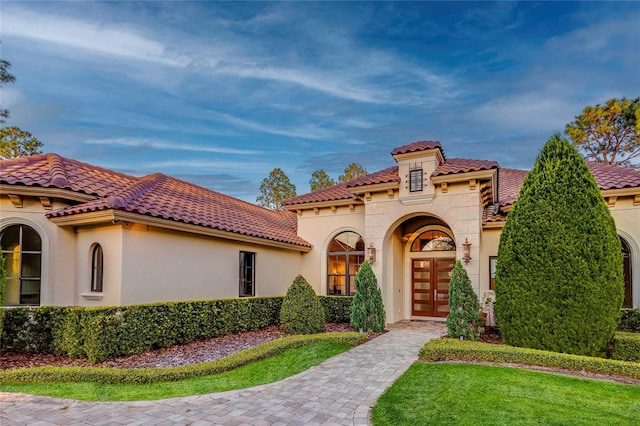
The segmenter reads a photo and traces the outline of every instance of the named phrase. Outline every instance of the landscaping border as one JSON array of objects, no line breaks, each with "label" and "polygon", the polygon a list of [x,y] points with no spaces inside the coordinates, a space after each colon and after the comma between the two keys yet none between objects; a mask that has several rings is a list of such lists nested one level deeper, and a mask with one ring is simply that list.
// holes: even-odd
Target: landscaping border
[{"label": "landscaping border", "polygon": [[4,371],[0,371],[0,383],[49,383],[72,382],[94,382],[108,384],[138,384],[180,380],[225,372],[275,355],[287,350],[319,342],[344,343],[353,346],[363,343],[367,339],[366,335],[355,332],[344,332],[342,333],[323,333],[311,335],[296,335],[266,342],[255,347],[247,349],[217,360],[196,364],[175,367],[153,368],[134,368],[120,369],[101,367],[47,367],[25,368]]},{"label": "landscaping border", "polygon": [[499,345],[453,339],[434,339],[423,346],[419,353],[419,359],[423,361],[449,361],[453,360],[474,361],[501,363],[512,363],[532,366],[553,367],[561,368],[572,371],[583,371],[596,374],[615,375],[629,377],[635,379],[640,379],[640,363],[591,357],[516,347],[505,345]]}]

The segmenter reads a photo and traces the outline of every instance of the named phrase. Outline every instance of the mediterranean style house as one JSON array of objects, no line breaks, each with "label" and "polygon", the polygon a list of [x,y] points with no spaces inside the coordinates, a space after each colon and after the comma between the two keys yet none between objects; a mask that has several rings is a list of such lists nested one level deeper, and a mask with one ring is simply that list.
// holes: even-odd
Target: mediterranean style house
[{"label": "mediterranean style house", "polygon": [[[404,319],[444,318],[448,313],[448,276],[456,259],[462,259],[478,296],[491,294],[500,234],[509,211],[515,202],[527,171],[500,168],[494,161],[447,158],[440,142],[422,141],[395,148],[391,154],[396,165],[375,173],[284,201],[285,212],[272,211],[162,174],[135,177],[50,154],[0,161],[0,242],[8,276],[8,305],[65,305],[98,306],[199,299],[284,295],[296,275],[302,274],[320,295],[346,296],[355,294],[354,277],[361,262],[369,260],[378,278],[389,323]],[[640,306],[640,170],[587,162],[615,219],[624,254],[625,306]]]}]

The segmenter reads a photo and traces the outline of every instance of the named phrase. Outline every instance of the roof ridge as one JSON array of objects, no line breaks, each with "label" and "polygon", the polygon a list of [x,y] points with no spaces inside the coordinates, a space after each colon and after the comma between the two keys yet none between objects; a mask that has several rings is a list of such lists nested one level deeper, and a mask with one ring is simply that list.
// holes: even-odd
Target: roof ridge
[{"label": "roof ridge", "polygon": [[120,194],[108,196],[106,200],[107,206],[111,208],[123,208],[130,204],[131,202],[147,193],[160,183],[168,179],[167,177],[161,173],[156,173],[139,178],[138,182],[123,190]]},{"label": "roof ridge", "polygon": [[69,186],[69,183],[65,166],[63,159],[60,155],[53,153],[46,155],[49,165],[49,171],[51,178],[51,183],[59,187],[64,188]]}]

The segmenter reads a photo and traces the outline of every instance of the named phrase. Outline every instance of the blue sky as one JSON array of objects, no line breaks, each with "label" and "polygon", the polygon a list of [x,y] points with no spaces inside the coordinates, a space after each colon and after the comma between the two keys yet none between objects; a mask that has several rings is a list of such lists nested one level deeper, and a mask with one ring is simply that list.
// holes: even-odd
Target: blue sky
[{"label": "blue sky", "polygon": [[162,172],[253,202],[261,181],[275,167],[283,168],[301,194],[308,192],[311,172],[322,167],[335,179],[354,160],[371,172],[393,165],[392,148],[419,140],[441,140],[448,157],[498,160],[502,167],[529,169],[545,141],[588,106],[616,97],[640,96],[640,2],[397,2],[289,2],[283,3],[150,1],[138,2],[15,2],[3,0],[0,21],[1,57],[10,61],[17,81],[2,88],[2,104],[12,112],[6,123],[30,131],[45,143],[45,151],[136,175]]}]

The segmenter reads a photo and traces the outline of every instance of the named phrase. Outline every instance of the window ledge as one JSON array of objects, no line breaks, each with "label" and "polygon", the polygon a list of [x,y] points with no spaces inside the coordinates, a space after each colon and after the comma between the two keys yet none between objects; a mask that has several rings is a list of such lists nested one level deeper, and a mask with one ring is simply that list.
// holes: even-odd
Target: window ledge
[{"label": "window ledge", "polygon": [[101,291],[100,293],[96,292],[90,292],[88,293],[83,293],[79,294],[85,299],[90,300],[102,300],[103,298],[103,294]]}]

